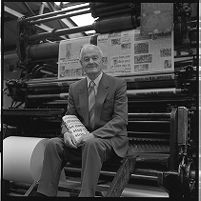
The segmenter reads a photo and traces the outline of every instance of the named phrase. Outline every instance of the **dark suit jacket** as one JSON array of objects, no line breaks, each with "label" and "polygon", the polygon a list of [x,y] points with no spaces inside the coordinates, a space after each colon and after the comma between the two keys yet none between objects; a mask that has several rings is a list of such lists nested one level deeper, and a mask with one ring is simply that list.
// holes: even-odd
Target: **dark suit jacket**
[{"label": "dark suit jacket", "polygon": [[[69,95],[67,113],[65,114],[73,114],[77,116],[90,132],[94,134],[95,137],[106,138],[110,140],[113,148],[117,155],[121,157],[125,156],[128,150],[127,126],[128,118],[128,114],[127,97],[126,92],[127,86],[125,81],[119,78],[110,76],[104,73],[99,83],[98,90],[96,97],[95,110],[95,126],[94,130],[91,130],[89,124],[88,100],[87,79],[85,78],[77,82],[70,85],[69,90]],[[66,132],[66,127],[62,127],[62,133]]]}]

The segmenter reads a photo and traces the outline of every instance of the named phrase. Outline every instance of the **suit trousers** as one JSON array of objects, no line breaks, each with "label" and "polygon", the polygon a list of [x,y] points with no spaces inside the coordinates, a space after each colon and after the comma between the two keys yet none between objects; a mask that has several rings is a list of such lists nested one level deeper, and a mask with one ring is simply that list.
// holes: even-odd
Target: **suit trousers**
[{"label": "suit trousers", "polygon": [[78,161],[82,162],[81,181],[81,189],[79,197],[95,197],[95,192],[99,177],[103,162],[109,159],[114,157],[116,155],[113,149],[111,144],[110,139],[104,139],[96,137],[85,142],[85,144],[80,147],[76,149],[68,147],[65,144],[63,138],[55,137],[57,138],[52,138],[48,140],[45,150],[44,155],[43,167],[42,169],[41,176],[38,187],[37,192],[41,193],[47,196],[57,196],[58,187],[61,171],[67,162]]}]

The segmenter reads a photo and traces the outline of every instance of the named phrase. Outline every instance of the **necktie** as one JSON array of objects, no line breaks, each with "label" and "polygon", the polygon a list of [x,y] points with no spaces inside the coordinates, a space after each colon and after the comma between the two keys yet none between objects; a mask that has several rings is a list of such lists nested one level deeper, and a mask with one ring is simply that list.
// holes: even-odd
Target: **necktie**
[{"label": "necktie", "polygon": [[93,130],[94,127],[94,123],[95,111],[95,90],[94,86],[95,88],[95,83],[92,81],[90,81],[88,92],[89,97],[88,95],[89,109],[89,118],[90,126]]}]

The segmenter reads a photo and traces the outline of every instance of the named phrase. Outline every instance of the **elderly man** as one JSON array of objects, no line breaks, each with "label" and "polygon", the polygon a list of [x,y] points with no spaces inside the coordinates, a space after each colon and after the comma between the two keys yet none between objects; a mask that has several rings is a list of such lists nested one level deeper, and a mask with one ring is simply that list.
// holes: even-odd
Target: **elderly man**
[{"label": "elderly man", "polygon": [[42,172],[37,191],[39,195],[56,196],[61,171],[67,161],[82,161],[81,181],[81,189],[79,197],[94,197],[97,184],[103,162],[116,155],[120,157],[126,156],[128,149],[127,126],[128,117],[126,89],[126,82],[122,79],[110,76],[102,72],[103,62],[103,54],[99,47],[91,44],[85,44],[81,50],[80,55],[80,62],[87,77],[70,85],[69,90],[69,95],[67,113],[65,114],[76,115],[89,131],[89,134],[82,136],[77,143],[72,135],[62,123],[61,136],[50,139],[47,144],[45,152]]}]

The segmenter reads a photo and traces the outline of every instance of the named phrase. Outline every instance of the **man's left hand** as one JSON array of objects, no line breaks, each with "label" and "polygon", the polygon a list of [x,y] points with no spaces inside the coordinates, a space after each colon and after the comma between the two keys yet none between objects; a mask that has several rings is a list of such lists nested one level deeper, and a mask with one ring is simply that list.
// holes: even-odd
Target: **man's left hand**
[{"label": "man's left hand", "polygon": [[79,138],[79,139],[76,144],[77,147],[81,146],[88,140],[95,138],[95,136],[91,133],[83,135]]}]

